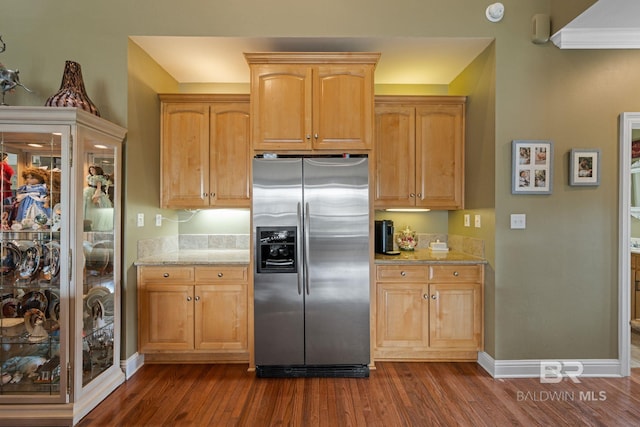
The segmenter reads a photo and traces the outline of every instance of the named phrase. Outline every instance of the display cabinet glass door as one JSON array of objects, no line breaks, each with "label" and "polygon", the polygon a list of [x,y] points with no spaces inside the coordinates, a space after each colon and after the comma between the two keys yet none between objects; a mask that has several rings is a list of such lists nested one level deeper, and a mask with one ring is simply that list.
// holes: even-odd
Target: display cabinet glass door
[{"label": "display cabinet glass door", "polygon": [[82,276],[83,314],[82,337],[82,387],[87,384],[114,365],[115,302],[118,285],[116,281],[117,271],[114,249],[118,243],[116,238],[118,226],[117,206],[120,202],[118,198],[120,193],[117,187],[118,164],[117,147],[102,140],[97,136],[86,133],[79,137],[79,154],[82,161],[80,166],[83,184],[76,194],[82,199],[80,220],[78,226],[83,228],[78,234],[82,236],[83,264]]},{"label": "display cabinet glass door", "polygon": [[33,132],[27,127],[3,125],[0,131],[0,201],[0,375],[0,397],[6,400],[28,401],[34,397],[41,400],[46,396],[63,401],[67,384],[67,353],[64,349],[68,338],[68,307],[69,285],[68,271],[61,269],[61,255],[68,247],[68,238],[60,239],[68,230],[62,216],[62,194],[67,193],[68,179],[63,179],[61,166],[63,146],[69,139],[69,127],[52,128],[50,132]]}]

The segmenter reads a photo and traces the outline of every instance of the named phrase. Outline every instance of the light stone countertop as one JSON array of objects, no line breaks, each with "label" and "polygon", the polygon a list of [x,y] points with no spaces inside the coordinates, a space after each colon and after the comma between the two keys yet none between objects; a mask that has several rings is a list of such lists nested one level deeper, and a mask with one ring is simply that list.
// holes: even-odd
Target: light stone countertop
[{"label": "light stone countertop", "polygon": [[160,265],[178,265],[182,264],[189,265],[204,265],[229,264],[248,265],[250,261],[250,251],[247,249],[185,249],[141,258],[133,264],[137,266],[149,265],[147,266]]},{"label": "light stone countertop", "polygon": [[393,255],[375,254],[375,264],[405,264],[409,263],[414,264],[484,264],[488,263],[485,259],[457,251],[432,251],[428,249],[419,249],[412,251],[400,251],[400,255]]}]

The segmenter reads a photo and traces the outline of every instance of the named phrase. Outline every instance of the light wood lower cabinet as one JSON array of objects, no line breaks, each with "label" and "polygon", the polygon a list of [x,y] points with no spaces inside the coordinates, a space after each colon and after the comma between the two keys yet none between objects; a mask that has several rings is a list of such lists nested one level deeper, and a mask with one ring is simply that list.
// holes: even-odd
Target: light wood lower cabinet
[{"label": "light wood lower cabinet", "polygon": [[138,270],[138,293],[139,315],[138,329],[139,351],[145,355],[145,362],[173,362],[182,361],[205,362],[249,362],[248,335],[248,267],[228,266],[168,266],[140,266]]},{"label": "light wood lower cabinet", "polygon": [[483,350],[483,286],[484,266],[480,264],[471,265],[376,265],[376,295],[374,360],[477,360],[477,352]]}]

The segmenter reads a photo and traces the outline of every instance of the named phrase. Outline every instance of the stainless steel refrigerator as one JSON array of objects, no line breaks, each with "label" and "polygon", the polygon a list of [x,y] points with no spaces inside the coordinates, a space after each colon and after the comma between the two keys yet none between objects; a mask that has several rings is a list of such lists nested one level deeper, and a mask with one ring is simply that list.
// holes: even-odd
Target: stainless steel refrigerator
[{"label": "stainless steel refrigerator", "polygon": [[368,158],[316,157],[258,158],[253,160],[253,235],[255,239],[254,311],[255,323],[255,357],[256,369],[258,377],[322,376],[367,377],[370,358],[369,291],[369,216]]}]

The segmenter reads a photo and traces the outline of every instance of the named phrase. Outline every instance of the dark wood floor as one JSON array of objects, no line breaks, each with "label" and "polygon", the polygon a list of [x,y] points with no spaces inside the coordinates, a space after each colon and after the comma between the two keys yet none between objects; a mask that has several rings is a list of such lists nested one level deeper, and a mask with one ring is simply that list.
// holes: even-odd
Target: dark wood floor
[{"label": "dark wood floor", "polygon": [[368,379],[258,379],[243,365],[146,365],[83,419],[79,426],[395,426],[640,426],[640,369],[634,369],[629,378],[582,378],[578,385],[568,379],[556,384],[543,384],[537,379],[494,379],[475,363],[379,363]]}]

